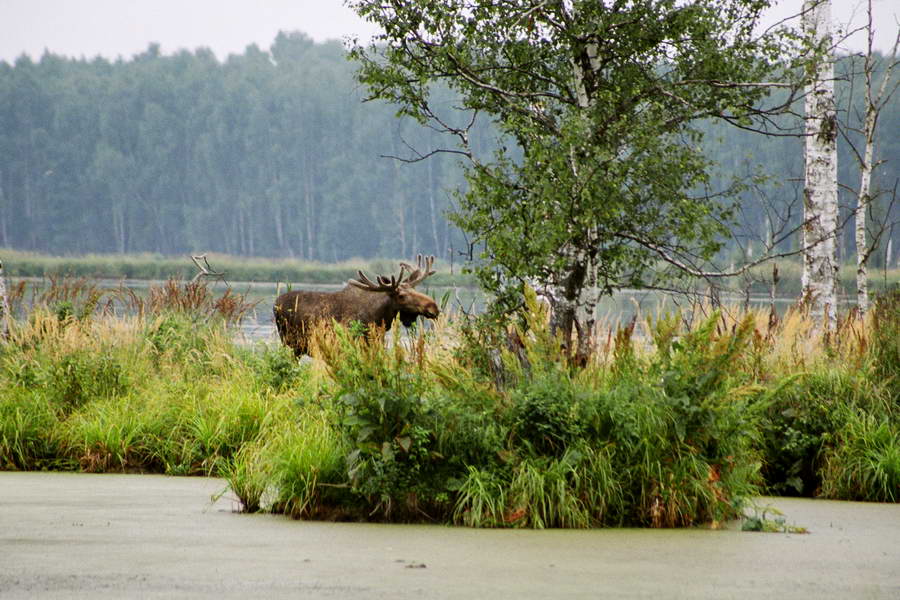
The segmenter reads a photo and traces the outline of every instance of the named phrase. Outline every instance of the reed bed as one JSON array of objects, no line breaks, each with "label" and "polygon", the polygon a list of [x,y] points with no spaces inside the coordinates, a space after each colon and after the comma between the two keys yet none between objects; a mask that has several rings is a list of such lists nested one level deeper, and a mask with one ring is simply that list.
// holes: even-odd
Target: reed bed
[{"label": "reed bed", "polygon": [[[10,277],[50,278],[48,277],[123,279],[158,281],[191,279],[198,271],[188,256],[170,256],[155,254],[93,254],[77,256],[55,256],[1,248],[5,272]],[[245,257],[211,253],[206,257],[217,271],[223,272],[227,282],[281,282],[287,284],[302,282],[306,284],[339,284],[356,275],[358,270],[380,273],[396,272],[397,260],[356,258],[333,263],[287,258],[282,259]],[[449,264],[438,264],[436,273],[428,283],[438,286],[474,286],[474,281],[471,276],[451,272]]]},{"label": "reed bed", "polygon": [[587,365],[573,366],[549,330],[544,309],[531,297],[512,327],[491,328],[445,311],[436,322],[407,333],[365,340],[353,326],[317,330],[313,358],[300,361],[274,341],[250,347],[235,344],[230,328],[249,306],[237,296],[171,282],[155,288],[146,298],[116,299],[134,303],[127,317],[105,307],[116,290],[103,290],[89,281],[61,279],[14,324],[8,339],[0,341],[0,468],[223,475],[247,511],[269,511],[305,518],[443,522],[479,527],[715,526],[739,515],[759,492],[894,502],[900,501],[900,293],[882,295],[865,319],[847,315],[836,333],[823,338],[801,309],[775,320],[765,311],[699,308],[690,315],[673,312],[623,325],[607,322],[598,327],[593,358]]}]

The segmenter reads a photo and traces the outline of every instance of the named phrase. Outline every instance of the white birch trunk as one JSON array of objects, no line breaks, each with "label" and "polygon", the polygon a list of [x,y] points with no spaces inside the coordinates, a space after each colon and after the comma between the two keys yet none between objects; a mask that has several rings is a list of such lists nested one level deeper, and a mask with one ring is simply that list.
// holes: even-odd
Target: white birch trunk
[{"label": "white birch trunk", "polygon": [[[554,332],[562,333],[569,354],[579,360],[587,360],[593,352],[593,335],[596,307],[599,300],[599,294],[596,282],[596,267],[591,260],[584,247],[580,248],[568,243],[560,252],[566,257],[570,272],[561,274],[545,293],[551,304],[551,327]],[[577,56],[572,61],[578,105],[580,109],[589,110],[594,101],[587,84],[593,71],[598,71],[600,67],[597,44],[589,43],[585,49],[587,64],[583,64]],[[573,153],[571,163],[574,179],[578,180],[578,163]],[[575,350],[569,347],[573,327],[577,337]]]},{"label": "white birch trunk", "polygon": [[3,270],[2,260],[0,262],[0,339],[4,339],[8,337],[9,333],[11,316],[10,313],[10,309]]},{"label": "white birch trunk", "polygon": [[874,133],[875,118],[872,104],[867,104],[866,122],[865,124],[866,142],[861,170],[861,178],[856,210],[855,239],[857,258],[856,283],[857,289],[857,306],[861,315],[865,315],[868,309],[868,282],[867,263],[870,251],[867,241],[866,228],[867,211],[871,200],[870,192],[874,139],[869,133]]},{"label": "white birch trunk", "polygon": [[873,92],[873,76],[875,69],[875,62],[873,54],[874,30],[872,19],[872,1],[869,0],[867,7],[867,51],[864,64],[865,86],[865,103],[866,109],[863,130],[865,146],[860,167],[860,183],[855,214],[856,219],[855,238],[857,257],[856,283],[857,287],[857,305],[861,316],[867,312],[869,304],[867,262],[874,249],[875,242],[870,246],[867,239],[866,226],[868,209],[872,200],[871,191],[871,181],[874,168],[874,150],[875,132],[881,107],[890,99],[884,96],[895,64],[900,35],[895,39],[895,43],[877,93]]},{"label": "white birch trunk", "polygon": [[804,296],[811,304],[811,315],[823,330],[832,331],[836,325],[836,278],[838,267],[836,255],[837,201],[837,156],[836,149],[837,127],[833,81],[833,52],[831,48],[831,0],[807,0],[804,4],[804,28],[817,48],[826,48],[826,54],[815,66],[806,91],[806,156],[804,202],[804,241],[809,246],[804,253]]}]

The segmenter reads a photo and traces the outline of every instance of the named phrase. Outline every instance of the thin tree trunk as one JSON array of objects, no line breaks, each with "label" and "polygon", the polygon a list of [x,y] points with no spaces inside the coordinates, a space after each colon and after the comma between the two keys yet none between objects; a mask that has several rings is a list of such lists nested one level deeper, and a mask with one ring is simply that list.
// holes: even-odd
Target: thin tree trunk
[{"label": "thin tree trunk", "polygon": [[0,337],[6,339],[9,334],[11,314],[10,313],[10,309],[3,270],[2,260],[0,260]]},{"label": "thin tree trunk", "polygon": [[861,178],[856,210],[855,239],[857,258],[856,283],[857,289],[857,307],[862,316],[868,311],[868,272],[867,263],[870,253],[870,249],[867,242],[866,227],[868,207],[871,201],[870,192],[874,138],[869,133],[874,131],[874,113],[871,104],[867,105],[865,129],[866,133],[866,142],[861,170]]},{"label": "thin tree trunk", "polygon": [[245,206],[241,208],[243,210],[248,240],[248,256],[256,256],[255,243],[256,233],[256,229],[253,225],[253,220],[249,214],[249,207]]},{"label": "thin tree trunk", "polygon": [[872,200],[871,193],[871,181],[874,168],[874,148],[875,132],[881,107],[888,101],[891,94],[886,98],[885,94],[896,60],[900,34],[895,39],[893,50],[888,60],[888,65],[882,77],[877,94],[873,90],[873,77],[875,69],[875,61],[873,55],[874,29],[872,21],[872,1],[869,0],[867,7],[867,51],[864,64],[866,110],[863,131],[865,146],[860,166],[860,184],[855,215],[856,219],[855,236],[857,259],[856,283],[857,287],[857,305],[861,316],[866,313],[869,305],[868,290],[868,260],[875,248],[877,239],[870,246],[867,239],[866,226],[869,206]]},{"label": "thin tree trunk", "polygon": [[[567,257],[568,271],[550,288],[551,308],[551,330],[561,336],[570,357],[580,364],[586,363],[592,354],[593,330],[595,323],[595,310],[599,297],[597,291],[592,260],[588,249],[592,247],[592,242],[584,242],[579,248],[569,242],[561,251]],[[580,109],[589,110],[594,102],[594,76],[601,68],[597,45],[589,42],[580,54],[573,56],[577,101]],[[571,165],[576,182],[578,179],[578,161],[573,155]],[[571,348],[573,329],[577,336],[575,348]]]},{"label": "thin tree trunk", "polygon": [[811,304],[811,315],[823,330],[830,331],[836,327],[836,277],[838,266],[836,259],[837,197],[837,155],[836,150],[837,126],[833,84],[833,53],[831,49],[830,0],[807,0],[804,4],[804,27],[817,48],[825,50],[825,56],[816,64],[807,88],[806,103],[806,159],[804,201],[805,219],[805,241],[810,246],[804,253],[805,288],[804,296]]},{"label": "thin tree trunk", "polygon": [[117,253],[124,254],[126,251],[126,237],[125,210],[124,205],[121,202],[112,208],[113,229]]},{"label": "thin tree trunk", "polygon": [[398,234],[400,246],[400,256],[405,257],[409,256],[407,253],[408,249],[406,208],[407,200],[400,171],[400,166],[395,162],[393,165],[395,187],[394,192],[394,203],[393,207],[394,219]]}]

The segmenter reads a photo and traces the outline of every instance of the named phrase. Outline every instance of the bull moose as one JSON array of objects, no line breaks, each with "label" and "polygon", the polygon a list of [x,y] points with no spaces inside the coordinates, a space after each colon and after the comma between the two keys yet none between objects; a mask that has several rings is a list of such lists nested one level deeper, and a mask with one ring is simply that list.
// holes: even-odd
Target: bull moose
[{"label": "bull moose", "polygon": [[400,263],[400,276],[376,276],[376,282],[370,281],[362,271],[358,271],[358,279],[350,279],[344,288],[336,292],[292,291],[279,295],[273,306],[275,323],[282,343],[292,349],[298,357],[308,353],[310,335],[316,323],[335,321],[346,324],[356,320],[366,326],[376,325],[389,330],[398,313],[403,326],[410,327],[420,315],[434,320],[439,314],[438,306],[432,298],[415,290],[415,286],[435,272],[432,268],[434,256],[424,258],[418,254],[416,268],[406,263]]}]

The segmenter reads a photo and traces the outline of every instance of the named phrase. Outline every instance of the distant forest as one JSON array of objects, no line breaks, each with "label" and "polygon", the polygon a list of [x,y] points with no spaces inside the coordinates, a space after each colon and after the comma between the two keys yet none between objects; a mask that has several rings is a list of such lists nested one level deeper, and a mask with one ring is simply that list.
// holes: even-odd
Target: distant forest
[{"label": "distant forest", "polygon": [[[0,62],[0,247],[57,254],[153,252],[168,255],[192,252],[219,252],[242,256],[289,257],[330,262],[355,257],[409,257],[420,251],[447,258],[448,250],[465,248],[465,239],[444,217],[452,202],[452,190],[465,186],[458,158],[446,153],[412,164],[384,157],[408,156],[449,145],[451,141],[407,118],[396,118],[396,107],[365,100],[340,42],[315,43],[303,33],[280,33],[267,51],[254,46],[221,62],[207,49],[162,56],[157,45],[127,60],[75,59],[46,54],[36,61],[24,56],[12,63]],[[802,141],[794,137],[765,137],[726,126],[708,125],[707,145],[720,168],[712,183],[724,185],[731,175],[750,175],[758,164],[770,180],[745,192],[740,221],[751,235],[765,237],[765,203],[790,216],[792,224],[800,223],[802,176]],[[875,189],[892,190],[900,175],[900,98],[882,113],[877,155],[886,161],[875,177]],[[862,96],[861,77],[839,85],[844,118],[858,123]],[[858,168],[843,138],[839,159],[841,183],[858,187]],[[487,155],[499,140],[489,122],[479,129],[477,144]],[[852,231],[847,230],[842,245],[848,259],[852,253]],[[900,251],[900,224],[893,229],[895,255]],[[435,90],[452,106],[454,96],[445,90]],[[841,69],[851,69],[854,61],[845,57]],[[884,215],[886,198],[875,209]],[[871,259],[879,266],[883,251]],[[851,90],[855,103],[847,111]],[[845,190],[845,204],[853,197]]]}]

